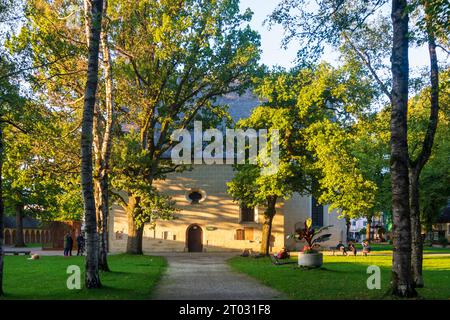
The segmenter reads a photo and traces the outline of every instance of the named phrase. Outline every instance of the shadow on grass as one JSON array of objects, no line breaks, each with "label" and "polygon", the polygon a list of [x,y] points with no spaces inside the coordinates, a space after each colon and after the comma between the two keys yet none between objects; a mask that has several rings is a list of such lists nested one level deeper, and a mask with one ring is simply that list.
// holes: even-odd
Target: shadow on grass
[{"label": "shadow on grass", "polygon": [[[85,289],[84,284],[84,260],[81,256],[68,259],[61,257],[44,257],[40,260],[30,261],[18,256],[8,256],[5,262],[4,284],[5,296],[0,299],[12,299],[17,300],[21,299],[40,300],[50,299],[55,300],[104,299],[149,299],[150,292],[160,278],[161,273],[165,270],[167,263],[165,259],[161,257],[116,255],[108,257],[111,271],[100,273],[102,288],[98,289]],[[69,265],[77,265],[81,268],[80,279],[82,289],[69,290],[67,286],[67,281],[71,275],[66,272]]]},{"label": "shadow on grass", "polygon": [[[331,299],[335,300],[348,299],[354,300],[363,299],[394,299],[388,292],[390,287],[392,256],[377,256],[368,258],[354,257],[356,258],[324,257],[324,264],[322,268],[307,270],[297,267],[275,266],[271,264],[269,260],[261,260],[257,262],[243,258],[232,258],[228,262],[234,270],[248,274],[265,284],[287,294],[294,299]],[[424,261],[424,272],[425,288],[417,289],[419,295],[418,299],[450,299],[450,257],[435,257],[427,257]],[[380,269],[381,288],[370,290],[366,284],[372,273],[367,273],[367,267],[376,264]]]}]

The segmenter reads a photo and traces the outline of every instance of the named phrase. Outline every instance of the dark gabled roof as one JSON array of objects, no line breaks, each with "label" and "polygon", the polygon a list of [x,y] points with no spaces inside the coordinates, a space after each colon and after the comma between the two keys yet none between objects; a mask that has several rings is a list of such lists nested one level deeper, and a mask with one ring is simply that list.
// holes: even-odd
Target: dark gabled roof
[{"label": "dark gabled roof", "polygon": [[443,209],[443,210],[437,221],[439,223],[450,223],[450,206],[448,206]]},{"label": "dark gabled roof", "polygon": [[[28,217],[24,217],[23,220],[23,228],[26,229],[39,229],[40,227],[40,222],[36,219]],[[15,229],[16,227],[16,222],[15,217],[9,216],[5,216],[4,219],[4,227],[7,228]]]}]

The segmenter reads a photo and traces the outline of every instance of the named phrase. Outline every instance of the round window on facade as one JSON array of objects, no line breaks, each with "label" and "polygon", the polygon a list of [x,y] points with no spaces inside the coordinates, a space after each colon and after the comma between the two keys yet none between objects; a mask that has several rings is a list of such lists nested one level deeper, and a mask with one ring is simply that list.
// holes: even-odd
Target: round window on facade
[{"label": "round window on facade", "polygon": [[188,201],[190,201],[191,204],[198,204],[204,201],[206,197],[206,193],[202,190],[197,189],[193,189],[188,192],[186,197]]}]

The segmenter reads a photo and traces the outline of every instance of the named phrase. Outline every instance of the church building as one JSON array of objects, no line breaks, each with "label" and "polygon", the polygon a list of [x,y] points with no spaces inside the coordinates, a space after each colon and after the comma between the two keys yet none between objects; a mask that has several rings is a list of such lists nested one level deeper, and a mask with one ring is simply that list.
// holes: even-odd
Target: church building
[{"label": "church building", "polygon": [[[154,224],[145,226],[143,237],[143,253],[162,252],[198,252],[241,251],[246,248],[259,252],[262,239],[263,213],[264,207],[249,208],[241,207],[227,192],[227,183],[234,177],[233,165],[225,164],[194,164],[192,170],[168,174],[165,180],[156,181],[154,185],[161,192],[171,196],[179,210],[176,214],[177,218],[169,221],[157,220]],[[329,231],[332,235],[331,239],[321,245],[326,247],[335,245],[340,241],[346,241],[346,226],[345,219],[339,219],[336,211],[328,212],[328,206],[319,205],[313,196],[295,194],[288,200],[278,200],[277,211],[273,221],[271,245],[271,251],[277,251],[284,247],[290,250],[297,250],[304,245],[285,238],[294,231],[294,225],[310,216],[314,226],[334,225]],[[127,218],[124,210],[118,205],[114,205],[110,213],[109,236],[109,252],[125,252],[127,241]],[[221,102],[229,105],[229,111],[234,120],[250,116],[252,109],[261,103],[253,96],[248,94],[240,97],[233,95],[225,96]]]}]

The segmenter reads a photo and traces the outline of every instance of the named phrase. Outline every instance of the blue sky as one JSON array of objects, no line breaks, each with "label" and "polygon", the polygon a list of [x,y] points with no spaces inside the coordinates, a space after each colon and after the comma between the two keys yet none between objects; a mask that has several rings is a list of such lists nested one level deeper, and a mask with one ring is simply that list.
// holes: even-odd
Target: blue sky
[{"label": "blue sky", "polygon": [[270,66],[277,65],[288,68],[294,65],[293,61],[295,60],[298,46],[292,45],[291,44],[287,51],[281,48],[281,41],[283,37],[283,29],[280,25],[272,26],[270,30],[267,25],[263,26],[262,24],[267,17],[274,9],[279,2],[279,0],[241,0],[240,8],[243,10],[249,7],[254,13],[251,23],[252,28],[260,33],[261,37],[262,52],[261,59],[262,63]]},{"label": "blue sky", "polygon": [[[273,66],[276,65],[288,68],[294,66],[294,61],[299,47],[292,43],[287,50],[281,49],[281,41],[284,35],[282,27],[278,25],[272,26],[270,30],[267,25],[263,26],[263,22],[281,0],[241,0],[240,6],[242,10],[249,8],[254,12],[253,18],[250,24],[252,28],[260,33],[262,49],[261,62],[269,66]],[[410,48],[410,68],[420,67],[428,65],[428,56],[426,48]],[[337,54],[330,51],[323,56],[323,60],[333,63],[337,59]]]}]

